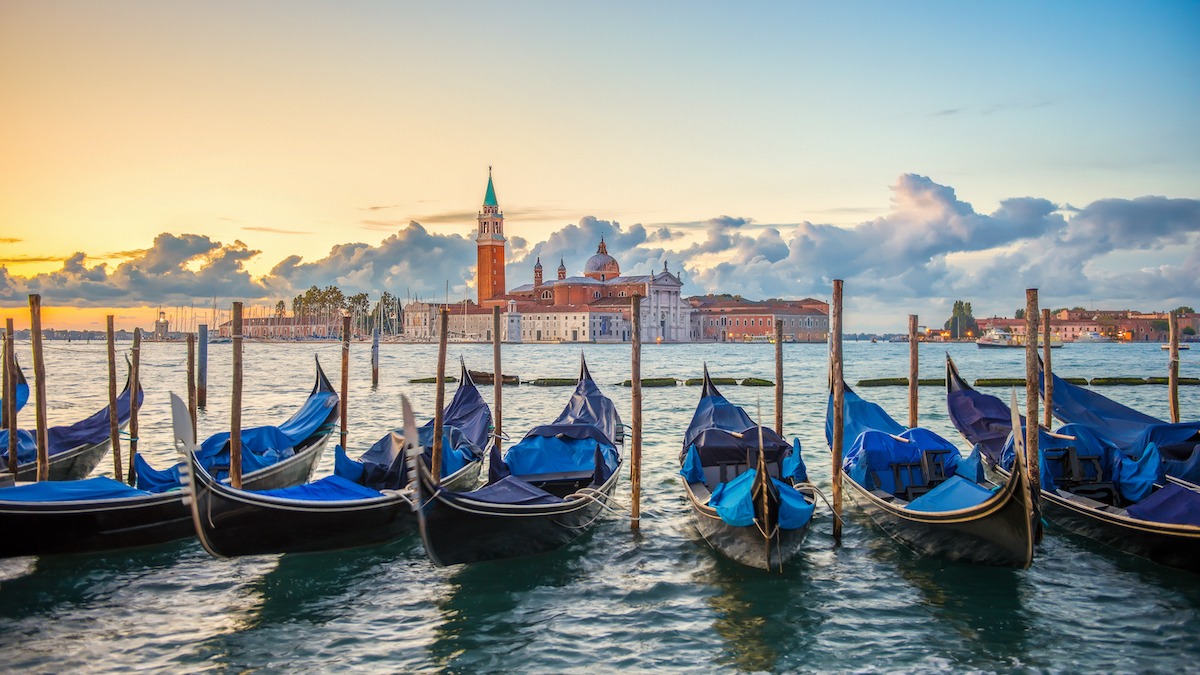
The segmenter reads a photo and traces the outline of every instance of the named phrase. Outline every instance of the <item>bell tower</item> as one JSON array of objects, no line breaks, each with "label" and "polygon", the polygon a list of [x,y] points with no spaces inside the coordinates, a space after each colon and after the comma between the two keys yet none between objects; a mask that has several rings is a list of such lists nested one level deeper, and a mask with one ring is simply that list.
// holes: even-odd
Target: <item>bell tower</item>
[{"label": "bell tower", "polygon": [[505,256],[504,217],[498,206],[493,184],[490,165],[489,176],[482,210],[478,213],[477,252],[477,281],[478,301],[481,306],[487,301],[505,295]]}]

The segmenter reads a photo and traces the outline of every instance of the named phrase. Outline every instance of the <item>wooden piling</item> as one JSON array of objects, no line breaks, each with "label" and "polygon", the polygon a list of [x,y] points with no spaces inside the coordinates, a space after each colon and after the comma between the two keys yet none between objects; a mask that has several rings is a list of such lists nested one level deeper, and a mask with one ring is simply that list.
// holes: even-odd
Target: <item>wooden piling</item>
[{"label": "wooden piling", "polygon": [[1168,314],[1169,338],[1169,372],[1168,376],[1169,394],[1169,403],[1171,423],[1180,423],[1181,416],[1178,392],[1180,359],[1179,354],[1179,336],[1177,316],[1173,311]]},{"label": "wooden piling", "polygon": [[373,328],[372,335],[371,364],[372,380],[372,388],[378,387],[379,379],[379,364],[380,356],[379,352],[380,334],[380,329],[377,323]]},{"label": "wooden piling", "polygon": [[140,391],[139,371],[140,367],[140,353],[142,333],[141,328],[134,328],[133,343],[131,356],[130,375],[130,407],[129,430],[130,439],[129,446],[129,458],[127,476],[129,484],[134,485],[136,481],[135,460],[138,450],[139,433],[138,414],[138,402]]},{"label": "wooden piling", "polygon": [[4,415],[8,443],[7,450],[9,471],[15,481],[18,470],[17,412],[15,394],[17,384],[13,318],[6,318],[4,350],[4,367],[5,385],[4,404],[5,408]]},{"label": "wooden piling", "polygon": [[831,355],[830,361],[833,399],[833,422],[831,448],[833,508],[834,512],[833,531],[835,544],[840,546],[842,534],[843,491],[842,486],[842,465],[844,425],[844,390],[842,348],[842,324],[843,280],[835,279],[833,283],[833,292],[830,309],[830,325]]},{"label": "wooden piling", "polygon": [[1038,289],[1027,289],[1025,317],[1026,321],[1026,388],[1025,447],[1030,484],[1035,504],[1040,485],[1040,465],[1038,451],[1038,439],[1039,399],[1037,375],[1038,369],[1037,335],[1039,326]]},{"label": "wooden piling", "polygon": [[198,388],[196,382],[196,336],[189,333],[187,337],[187,386],[188,408],[192,429],[192,444],[197,443],[197,426],[198,416],[197,412],[198,402]]},{"label": "wooden piling", "polygon": [[775,359],[775,430],[782,438],[783,434],[783,395],[784,391],[783,378],[783,324],[777,315],[774,319]]},{"label": "wooden piling", "polygon": [[35,384],[36,414],[36,480],[40,482],[49,479],[47,410],[45,369],[42,340],[41,309],[41,294],[31,294],[29,298],[31,317],[31,336]]},{"label": "wooden piling", "polygon": [[1048,430],[1053,430],[1053,415],[1052,411],[1053,393],[1051,340],[1050,318],[1051,314],[1050,309],[1042,309],[1043,370],[1043,376],[1042,387],[1045,409],[1043,426]]},{"label": "wooden piling", "polygon": [[917,336],[918,315],[913,314],[908,316],[909,353],[908,401],[909,405],[908,428],[914,428],[918,427],[918,406],[919,342]]},{"label": "wooden piling", "polygon": [[351,331],[351,317],[349,312],[343,312],[341,330],[342,351],[341,356],[341,374],[339,398],[340,414],[340,422],[339,443],[343,449],[346,449],[348,433],[348,391],[350,339]]},{"label": "wooden piling", "polygon": [[501,356],[501,315],[499,306],[494,306],[492,313],[493,329],[492,333],[493,353],[494,402],[493,409],[493,442],[498,450],[501,448],[502,420],[502,396],[503,380]]},{"label": "wooden piling", "polygon": [[196,417],[195,408],[205,408],[207,396],[208,352],[208,327],[205,323],[198,326],[199,338],[197,371],[194,381],[196,404],[193,408],[193,427],[195,427]]},{"label": "wooden piling", "polygon": [[631,455],[631,529],[636,532],[640,530],[640,502],[642,449],[641,444],[643,422],[642,417],[641,354],[641,295],[634,294],[631,300],[631,395],[632,418],[631,422],[632,430]]},{"label": "wooden piling", "polygon": [[124,471],[122,463],[120,445],[119,413],[117,409],[116,365],[115,352],[114,315],[107,315],[106,321],[107,355],[108,363],[109,421],[110,441],[114,464],[114,478],[119,482],[123,482]]},{"label": "wooden piling", "polygon": [[442,307],[439,314],[439,346],[436,377],[436,406],[434,420],[434,433],[431,463],[432,478],[435,485],[440,484],[440,479],[442,460],[442,441],[444,418],[443,410],[445,397],[445,367],[448,337],[448,312],[446,307]]},{"label": "wooden piling", "polygon": [[243,375],[243,339],[242,335],[243,321],[243,306],[241,302],[233,302],[232,309],[231,336],[233,353],[232,360],[231,430],[230,443],[230,481],[233,488],[242,489],[241,435],[241,418]]}]

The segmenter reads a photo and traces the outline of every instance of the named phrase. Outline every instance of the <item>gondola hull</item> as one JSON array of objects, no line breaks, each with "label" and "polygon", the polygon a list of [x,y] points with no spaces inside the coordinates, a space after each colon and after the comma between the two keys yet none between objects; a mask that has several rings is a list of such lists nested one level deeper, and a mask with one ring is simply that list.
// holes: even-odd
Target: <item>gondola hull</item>
[{"label": "gondola hull", "polygon": [[524,556],[552,551],[567,545],[588,530],[591,525],[602,516],[603,502],[610,498],[618,483],[620,471],[616,471],[587,497],[575,497],[558,504],[518,505],[483,502],[472,499],[470,493],[458,493],[435,487],[427,470],[423,465],[420,470],[419,491],[420,499],[419,522],[421,535],[428,555],[436,565],[445,566]]},{"label": "gondola hull", "polygon": [[[405,493],[391,492],[377,498],[325,502],[287,499],[261,495],[215,482],[207,472],[198,470],[192,457],[194,508],[192,512],[196,534],[206,549],[214,555],[224,557],[273,553],[293,553],[333,550],[385,543],[417,531],[417,523],[411,497]],[[478,482],[481,462],[475,460],[445,480],[448,488],[458,490],[470,490]]]},{"label": "gondola hull", "polygon": [[[699,499],[688,482],[682,479],[692,508],[693,522],[706,542],[722,555],[740,564],[763,570],[779,570],[794,558],[801,548],[808,531],[809,521],[802,528],[794,529],[777,528],[773,536],[767,538],[756,525],[738,527],[725,522],[714,509]],[[813,495],[808,494],[810,502]]]},{"label": "gondola hull", "polygon": [[1035,524],[1026,480],[1023,475],[1005,484],[992,498],[980,505],[955,511],[935,512],[914,511],[893,505],[866,490],[843,472],[842,479],[845,491],[888,535],[908,548],[920,554],[952,561],[1005,567],[1028,568],[1032,561],[1035,532]]},{"label": "gondola hull", "polygon": [[[89,552],[159,544],[192,536],[194,532],[191,510],[183,501],[182,490],[120,499],[63,502],[17,502],[0,500],[0,531],[13,533],[0,539],[0,557]],[[245,476],[244,485],[250,489],[273,489],[297,484],[308,480],[319,461],[332,429],[311,440],[288,459]]]},{"label": "gondola hull", "polygon": [[[82,446],[49,456],[49,480],[55,481],[80,480],[88,477],[104,458],[111,446],[111,438],[98,443]],[[36,481],[37,475],[36,461],[18,465],[17,481],[24,482]]]}]

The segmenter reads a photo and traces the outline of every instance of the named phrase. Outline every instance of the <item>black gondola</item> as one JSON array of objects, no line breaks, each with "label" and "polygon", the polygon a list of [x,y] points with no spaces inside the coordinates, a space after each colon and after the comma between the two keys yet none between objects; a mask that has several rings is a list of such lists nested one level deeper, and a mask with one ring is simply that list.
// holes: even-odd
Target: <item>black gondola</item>
[{"label": "black gondola", "polygon": [[[87,477],[99,464],[111,447],[109,407],[105,406],[93,415],[72,424],[50,427],[47,431],[49,470],[48,479],[52,481],[78,480]],[[17,431],[18,443],[18,462],[17,481],[33,481],[37,479],[36,440],[32,431],[21,429]],[[117,398],[118,423],[122,427],[129,423],[130,415],[130,389],[132,373],[130,373],[123,389]],[[15,399],[19,409],[28,397],[28,387],[22,371],[17,367],[18,387]],[[0,453],[6,452],[8,441],[8,430],[0,427]],[[144,399],[144,393],[139,386],[138,407]]]},{"label": "black gondola", "polygon": [[[340,445],[336,447],[335,474],[310,483],[266,492],[239,490],[218,482],[191,456],[190,487],[194,524],[201,543],[211,554],[224,557],[255,554],[321,551],[383,543],[416,531],[413,491],[400,437],[390,431],[356,461],[348,459]],[[448,490],[467,491],[477,486],[484,452],[491,429],[492,415],[464,365],[457,391],[444,412],[442,483]],[[419,430],[405,428],[403,438],[417,437],[426,467],[431,461],[433,420]]]},{"label": "black gondola", "polygon": [[680,456],[682,482],[692,508],[693,520],[704,539],[721,554],[741,564],[761,569],[780,569],[799,551],[814,513],[814,493],[801,457],[798,439],[791,445],[775,431],[756,424],[743,409],[730,403],[714,386],[705,364],[700,401],[685,435]]},{"label": "black gondola", "polygon": [[[1040,482],[1041,513],[1052,523],[1109,546],[1172,567],[1200,573],[1200,493],[1188,487],[1164,481],[1154,452],[1145,452],[1137,461],[1127,456],[1085,424],[1067,424],[1053,434],[1039,428]],[[962,379],[951,359],[947,356],[947,404],[952,422],[968,442],[973,442],[988,468],[1005,477],[1011,474],[1013,449],[1011,411],[999,398],[976,391]]]},{"label": "black gondola", "polygon": [[599,391],[582,358],[578,385],[565,409],[552,424],[533,428],[502,457],[495,442],[489,452],[489,477],[487,485],[471,492],[457,492],[435,484],[423,463],[418,472],[420,530],[427,554],[435,564],[442,566],[535,554],[558,549],[584,533],[600,517],[618,482],[622,461],[617,445],[624,441],[620,419],[613,403]]},{"label": "black gondola", "polygon": [[[104,476],[84,480],[45,482],[0,489],[0,529],[10,535],[0,539],[0,557],[86,552],[156,544],[191,536],[194,532],[190,508],[184,503],[182,490],[165,487],[162,491],[134,488]],[[338,396],[317,362],[315,385],[304,405],[284,425],[244,430],[244,468],[243,485],[266,490],[305,482],[310,476],[338,419]],[[300,438],[290,446],[291,455],[263,467],[261,458],[247,462],[246,457],[254,454],[255,444],[269,438],[281,444],[290,432]],[[204,443],[217,450],[229,443],[227,432],[213,436]],[[177,469],[155,473],[161,487],[166,484],[164,477]],[[221,454],[215,451],[212,458],[218,462]]]},{"label": "black gondola", "polygon": [[[843,459],[842,481],[849,494],[884,531],[907,547],[923,555],[955,561],[1026,569],[1032,562],[1036,519],[1025,472],[1019,472],[999,488],[986,480],[976,457],[963,458],[955,446],[926,428],[904,428],[877,405],[864,400],[846,386],[844,408],[845,438],[853,440]],[[830,395],[826,427],[827,442],[832,442],[833,401]]]}]

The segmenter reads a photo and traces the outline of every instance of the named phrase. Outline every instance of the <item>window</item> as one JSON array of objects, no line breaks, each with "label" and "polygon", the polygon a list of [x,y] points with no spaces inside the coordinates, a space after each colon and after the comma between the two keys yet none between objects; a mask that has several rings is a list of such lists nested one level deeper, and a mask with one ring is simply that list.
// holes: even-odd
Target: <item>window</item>
[{"label": "window", "polygon": [[601,297],[601,293],[599,291],[595,291],[592,298],[597,299]]}]

